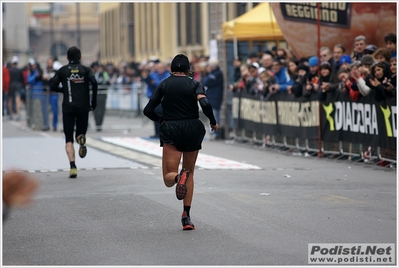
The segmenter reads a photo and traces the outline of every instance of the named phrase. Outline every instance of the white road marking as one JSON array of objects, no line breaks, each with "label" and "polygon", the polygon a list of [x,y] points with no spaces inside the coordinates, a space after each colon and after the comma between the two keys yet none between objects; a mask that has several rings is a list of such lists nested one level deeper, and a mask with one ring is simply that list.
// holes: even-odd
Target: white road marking
[{"label": "white road marking", "polygon": [[[138,137],[102,137],[101,140],[116,145],[145,153],[149,155],[160,157],[162,156],[162,147],[159,146],[159,143],[155,143]],[[196,165],[199,167],[206,169],[217,169],[242,170],[257,169],[261,169],[260,167],[253,165],[239,162],[223,158],[200,153],[198,157]],[[140,154],[139,159],[141,160],[147,156],[144,154]],[[89,145],[92,146],[91,141],[88,141]],[[161,161],[158,160],[160,165]]]}]

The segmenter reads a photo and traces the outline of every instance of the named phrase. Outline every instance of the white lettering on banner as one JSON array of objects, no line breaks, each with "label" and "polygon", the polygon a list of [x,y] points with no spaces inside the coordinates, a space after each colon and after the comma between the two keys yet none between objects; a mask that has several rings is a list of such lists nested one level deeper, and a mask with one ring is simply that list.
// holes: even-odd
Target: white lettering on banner
[{"label": "white lettering on banner", "polygon": [[[377,112],[377,108],[375,105],[362,103],[340,102],[334,102],[335,110],[334,117],[335,129],[336,131],[341,130],[348,131],[365,134],[370,134],[379,135],[378,127]],[[396,119],[397,117],[396,106],[389,106],[383,110],[384,117],[386,113],[386,115],[392,119],[386,118],[385,122],[385,126],[389,137],[396,137],[397,127]],[[334,111],[324,106],[326,111],[327,116]]]},{"label": "white lettering on banner", "polygon": [[318,101],[304,102],[277,101],[278,112],[279,120],[279,124],[288,126],[305,127],[319,126],[318,105]]},{"label": "white lettering on banner", "polygon": [[318,113],[319,106],[319,102],[317,101],[312,101],[308,102],[302,102],[300,111],[299,116],[300,125],[303,127],[307,127],[318,126],[319,124],[319,111]]},{"label": "white lettering on banner", "polygon": [[[335,110],[335,114],[334,118],[335,124],[335,130],[340,130],[365,133],[369,134],[373,134],[371,130],[375,130],[374,134],[378,134],[378,124],[376,118],[375,106],[373,107],[373,111],[371,114],[370,111],[371,105],[369,104],[356,103],[342,102],[334,102]],[[356,121],[357,117],[359,119]]]},{"label": "white lettering on banner", "polygon": [[274,125],[277,124],[276,107],[274,101],[265,101],[265,102],[257,100],[242,98],[241,100],[240,115],[241,119],[252,121],[257,123],[272,124]]}]

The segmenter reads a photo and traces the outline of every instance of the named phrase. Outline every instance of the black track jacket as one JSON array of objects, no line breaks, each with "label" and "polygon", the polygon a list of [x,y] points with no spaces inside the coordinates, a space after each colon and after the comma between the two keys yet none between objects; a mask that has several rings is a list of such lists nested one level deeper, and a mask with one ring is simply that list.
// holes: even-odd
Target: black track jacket
[{"label": "black track jacket", "polygon": [[[95,108],[97,103],[97,93],[98,85],[91,69],[85,66],[81,65],[79,61],[74,60],[59,69],[50,81],[50,90],[63,93],[62,113],[64,113],[89,111]],[[92,87],[92,99],[90,103],[90,83]],[[62,83],[62,88],[58,87],[59,83]]]}]

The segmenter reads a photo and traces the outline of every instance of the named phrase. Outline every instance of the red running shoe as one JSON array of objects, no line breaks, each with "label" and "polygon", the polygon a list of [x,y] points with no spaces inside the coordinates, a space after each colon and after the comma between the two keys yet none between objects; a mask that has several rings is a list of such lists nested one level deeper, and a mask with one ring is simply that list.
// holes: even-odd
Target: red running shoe
[{"label": "red running shoe", "polygon": [[182,200],[186,196],[187,190],[186,184],[187,180],[189,177],[189,171],[183,168],[178,176],[178,180],[176,186],[176,196],[178,200]]},{"label": "red running shoe", "polygon": [[183,230],[195,230],[195,226],[194,225],[191,221],[191,219],[187,216],[186,212],[183,212],[181,221],[183,226]]}]

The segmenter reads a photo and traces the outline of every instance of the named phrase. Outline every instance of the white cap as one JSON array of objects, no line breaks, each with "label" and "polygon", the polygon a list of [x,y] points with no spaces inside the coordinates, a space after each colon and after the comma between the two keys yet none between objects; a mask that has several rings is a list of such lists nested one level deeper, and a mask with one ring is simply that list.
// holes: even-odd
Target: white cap
[{"label": "white cap", "polygon": [[254,62],[250,65],[256,68],[257,70],[260,66],[258,62]]},{"label": "white cap", "polygon": [[215,67],[219,65],[219,63],[218,59],[214,58],[210,58],[212,59],[209,59],[208,64],[213,67]]},{"label": "white cap", "polygon": [[56,71],[58,71],[63,65],[58,61],[54,61],[53,65],[53,69]]},{"label": "white cap", "polygon": [[13,56],[12,59],[12,63],[18,63],[19,61],[19,60],[18,56]]},{"label": "white cap", "polygon": [[35,64],[35,60],[32,58],[31,57],[28,61],[30,65],[34,65]]}]

